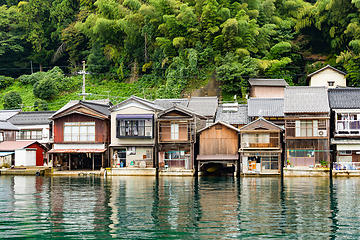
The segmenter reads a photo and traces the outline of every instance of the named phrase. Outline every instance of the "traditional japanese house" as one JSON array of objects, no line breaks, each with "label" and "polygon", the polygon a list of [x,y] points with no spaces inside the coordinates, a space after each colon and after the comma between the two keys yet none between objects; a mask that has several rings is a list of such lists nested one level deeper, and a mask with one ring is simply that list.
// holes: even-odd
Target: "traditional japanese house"
[{"label": "traditional japanese house", "polygon": [[290,85],[283,79],[249,79],[250,89],[249,97],[258,98],[283,98],[284,96],[284,88]]},{"label": "traditional japanese house", "polygon": [[293,166],[312,167],[323,162],[330,163],[330,126],[329,128],[330,111],[327,91],[327,87],[287,87],[285,90],[285,102],[284,106],[285,122],[285,132],[286,148],[285,159],[289,161]]},{"label": "traditional japanese house", "polygon": [[0,142],[7,141],[15,141],[16,139],[16,135],[19,130],[18,128],[9,122],[8,121],[0,120]]},{"label": "traditional japanese house", "polygon": [[250,121],[255,121],[258,117],[262,117],[267,120],[279,126],[284,127],[285,123],[284,116],[284,98],[251,98],[249,99],[248,100],[248,115],[250,119]]},{"label": "traditional japanese house", "polygon": [[334,88],[328,90],[330,107],[331,109],[331,125],[333,130],[331,133],[331,143],[336,151],[334,153],[334,170],[360,170],[360,88]]},{"label": "traditional japanese house", "polygon": [[348,86],[347,85],[346,80],[346,73],[343,72],[329,65],[326,66],[308,75],[306,80],[309,84],[309,86],[325,86],[329,88],[344,87]]},{"label": "traditional japanese house", "polygon": [[204,128],[198,131],[199,137],[199,155],[197,155],[198,172],[204,172],[202,173],[211,172],[228,172],[227,170],[231,164],[231,172],[237,174],[239,167],[239,134],[240,130],[226,123],[222,122],[216,122],[211,125]]},{"label": "traditional japanese house", "polygon": [[71,101],[51,116],[53,128],[53,149],[49,151],[52,160],[53,166],[63,170],[84,169],[97,169],[109,166],[109,155],[108,150],[110,139],[110,112],[108,109],[111,103],[105,104],[101,104],[96,101]]},{"label": "traditional japanese house", "polygon": [[52,122],[49,118],[56,112],[54,111],[36,111],[32,112],[21,112],[11,117],[8,121],[20,129],[19,130],[16,135],[16,141],[24,141],[35,140],[40,143],[44,145],[48,148],[51,148]]},{"label": "traditional japanese house", "polygon": [[237,128],[240,128],[246,125],[250,122],[248,115],[248,105],[246,104],[239,104],[236,102],[232,103],[226,103],[219,105],[216,115],[216,122],[223,122],[231,125]]},{"label": "traditional japanese house", "polygon": [[283,151],[283,128],[261,117],[258,118],[258,119],[241,128],[240,129],[240,139],[241,139],[239,151],[241,155],[241,161],[242,173],[247,174],[247,173],[274,174],[280,174],[281,162]]},{"label": "traditional japanese house", "polygon": [[156,154],[155,150],[156,140],[155,122],[157,113],[165,109],[151,101],[134,96],[131,96],[130,98],[110,108],[111,114],[111,145],[112,167],[131,167],[154,168],[156,164],[155,159]]},{"label": "traditional japanese house", "polygon": [[159,170],[172,170],[176,169],[193,170],[194,166],[194,145],[196,141],[196,124],[198,119],[206,120],[207,118],[194,112],[190,109],[180,105],[175,105],[163,111],[158,114],[157,123],[158,137],[157,139],[159,159]]}]

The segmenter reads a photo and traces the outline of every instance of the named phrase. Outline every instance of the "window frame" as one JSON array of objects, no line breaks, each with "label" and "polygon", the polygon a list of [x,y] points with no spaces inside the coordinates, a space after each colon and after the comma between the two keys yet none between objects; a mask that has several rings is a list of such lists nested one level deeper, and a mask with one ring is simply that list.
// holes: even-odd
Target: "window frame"
[{"label": "window frame", "polygon": [[[95,142],[96,140],[96,126],[95,122],[64,122],[63,129],[63,141],[66,142]],[[70,131],[71,132],[67,132],[65,131]],[[86,128],[86,132],[84,131]],[[74,132],[72,131],[75,130]]]}]

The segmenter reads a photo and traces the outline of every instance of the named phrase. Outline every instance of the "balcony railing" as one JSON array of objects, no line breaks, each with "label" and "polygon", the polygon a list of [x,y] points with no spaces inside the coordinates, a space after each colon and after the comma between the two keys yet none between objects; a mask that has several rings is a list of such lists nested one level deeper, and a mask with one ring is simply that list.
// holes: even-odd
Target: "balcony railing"
[{"label": "balcony railing", "polygon": [[334,162],[333,165],[333,169],[336,170],[360,170],[360,162]]},{"label": "balcony railing", "polygon": [[336,133],[341,134],[359,134],[360,132],[360,121],[358,120],[338,120],[336,123]]},{"label": "balcony railing", "polygon": [[117,126],[116,130],[116,134],[117,138],[152,138],[153,136],[153,127],[151,126],[135,126],[129,127],[121,126]]}]

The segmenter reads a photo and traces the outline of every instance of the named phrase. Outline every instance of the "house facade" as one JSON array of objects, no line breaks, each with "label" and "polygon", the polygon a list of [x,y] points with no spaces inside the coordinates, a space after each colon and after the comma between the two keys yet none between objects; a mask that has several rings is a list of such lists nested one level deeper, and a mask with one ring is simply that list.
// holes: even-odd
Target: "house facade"
[{"label": "house facade", "polygon": [[328,93],[329,95],[329,100],[331,111],[331,124],[332,128],[331,143],[334,147],[335,152],[334,155],[334,164],[333,166],[334,170],[360,170],[360,89],[356,88],[338,88],[334,89],[329,89]]},{"label": "house facade", "polygon": [[228,172],[227,169],[230,164],[234,167],[231,168],[231,173],[238,173],[239,167],[239,134],[240,130],[226,123],[222,122],[217,122],[198,131],[199,139],[199,153],[196,158],[198,166],[197,167],[199,173],[212,173],[215,171],[222,173],[223,171]]},{"label": "house facade", "polygon": [[111,167],[130,167],[153,168],[157,165],[155,148],[157,135],[156,128],[156,123],[157,113],[165,109],[151,101],[134,96],[131,96],[130,98],[110,108],[111,114],[111,142],[110,153],[112,157],[111,162]]},{"label": "house facade", "polygon": [[258,98],[283,98],[284,96],[284,88],[290,85],[283,79],[249,79],[250,89],[249,97]]},{"label": "house facade", "polygon": [[110,140],[110,117],[109,104],[100,104],[95,101],[71,101],[51,116],[53,128],[53,148],[49,152],[51,161],[53,166],[63,170],[84,169],[97,169],[109,166],[109,158],[108,147]]},{"label": "house facade", "polygon": [[255,173],[260,174],[280,174],[281,160],[283,153],[283,144],[282,138],[284,129],[261,117],[256,120],[241,128],[240,129],[240,139],[241,139],[239,151],[241,155],[241,168],[243,174]]},{"label": "house facade", "polygon": [[158,132],[157,137],[157,144],[159,169],[162,171],[183,170],[193,170],[194,166],[194,160],[195,154],[194,149],[194,145],[196,141],[196,128],[197,119],[206,120],[206,117],[196,114],[190,109],[180,105],[175,105],[159,113],[157,119],[157,128]]},{"label": "house facade", "polygon": [[309,82],[309,86],[325,86],[329,88],[343,87],[347,87],[346,80],[346,73],[343,72],[329,65],[326,66],[308,75],[307,80]]},{"label": "house facade", "polygon": [[0,120],[0,142],[9,141],[15,141],[16,139],[16,135],[19,130],[18,128],[9,122],[4,120]]},{"label": "house facade", "polygon": [[0,143],[0,156],[3,155],[10,157],[7,159],[3,157],[3,164],[5,162],[8,168],[11,161],[10,165],[19,166],[44,166],[44,157],[47,150],[45,146],[36,141],[6,141]]},{"label": "house facade", "polygon": [[285,90],[285,103],[284,107],[285,121],[285,134],[286,146],[285,159],[289,161],[294,167],[313,167],[323,161],[329,163],[330,161],[330,127],[329,123],[330,115],[330,111],[327,91],[327,87],[287,87]]}]

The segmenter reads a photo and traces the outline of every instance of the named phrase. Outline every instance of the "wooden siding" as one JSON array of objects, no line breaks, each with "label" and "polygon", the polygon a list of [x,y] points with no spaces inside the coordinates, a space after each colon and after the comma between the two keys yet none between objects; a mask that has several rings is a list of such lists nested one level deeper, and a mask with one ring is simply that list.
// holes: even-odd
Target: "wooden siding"
[{"label": "wooden siding", "polygon": [[4,141],[16,141],[16,132],[18,131],[0,131],[0,133],[3,133]]},{"label": "wooden siding", "polygon": [[54,143],[62,143],[64,140],[64,123],[67,122],[95,122],[95,143],[100,143],[109,142],[110,130],[110,124],[108,119],[104,120],[84,115],[78,114],[71,114],[54,120],[53,132],[54,136]]},{"label": "wooden siding", "polygon": [[203,131],[200,135],[199,151],[199,155],[233,155],[238,154],[238,132],[235,131],[225,126],[220,124],[216,124],[210,128]]},{"label": "wooden siding", "polygon": [[[184,123],[177,121],[173,121],[169,122],[165,121],[161,121],[159,124],[159,131],[160,129],[159,136],[159,142],[185,142],[189,141],[189,143],[192,139],[192,137],[190,137],[190,123],[186,122]],[[178,139],[171,139],[171,124],[178,124],[179,128],[178,137]]]}]

